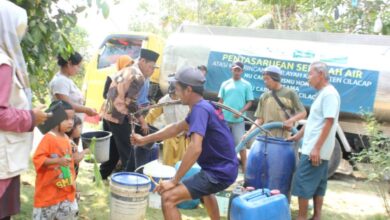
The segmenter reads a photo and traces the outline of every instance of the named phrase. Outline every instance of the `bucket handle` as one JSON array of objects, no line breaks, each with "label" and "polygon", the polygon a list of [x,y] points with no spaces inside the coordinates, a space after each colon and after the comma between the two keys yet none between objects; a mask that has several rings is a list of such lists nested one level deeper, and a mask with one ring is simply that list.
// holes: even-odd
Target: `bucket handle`
[{"label": "bucket handle", "polygon": [[153,183],[157,186],[161,183],[161,177],[158,184],[155,180],[154,180],[152,176],[148,175],[148,176]]}]

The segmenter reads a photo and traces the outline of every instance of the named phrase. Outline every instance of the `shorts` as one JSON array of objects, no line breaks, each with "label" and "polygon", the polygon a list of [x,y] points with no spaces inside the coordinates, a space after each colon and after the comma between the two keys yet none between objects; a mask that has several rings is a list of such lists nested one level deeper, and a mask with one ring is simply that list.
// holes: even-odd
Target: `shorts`
[{"label": "shorts", "polygon": [[71,202],[67,200],[61,202],[55,205],[50,206],[41,208],[35,208],[34,206],[33,213],[33,220],[55,220],[53,219],[60,220],[76,220],[79,212],[78,205],[76,199],[72,202]]},{"label": "shorts", "polygon": [[187,189],[190,192],[192,199],[198,199],[204,196],[206,196],[222,191],[230,186],[233,183],[224,183],[214,179],[208,174],[205,171],[201,170],[200,172],[182,181],[182,183]]},{"label": "shorts", "polygon": [[318,166],[314,166],[313,167],[308,155],[304,155],[302,154],[299,162],[298,167],[294,176],[292,184],[292,195],[300,197],[300,198],[309,199],[313,198],[313,196],[325,196],[327,186],[328,160],[321,160],[321,164]]}]

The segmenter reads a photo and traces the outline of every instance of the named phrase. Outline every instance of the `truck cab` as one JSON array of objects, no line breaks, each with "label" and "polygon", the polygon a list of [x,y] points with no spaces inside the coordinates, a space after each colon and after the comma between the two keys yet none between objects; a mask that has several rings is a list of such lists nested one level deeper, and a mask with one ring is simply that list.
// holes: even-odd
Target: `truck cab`
[{"label": "truck cab", "polygon": [[[84,77],[83,88],[86,100],[86,105],[96,109],[99,111],[103,103],[103,91],[106,78],[116,72],[117,70],[115,65],[119,56],[124,55],[128,55],[135,60],[139,58],[141,48],[151,49],[161,54],[164,46],[164,40],[155,34],[136,32],[129,33],[111,34],[106,37],[95,54],[87,65],[85,79]],[[160,69],[156,69],[150,79],[152,82],[159,83]],[[161,55],[157,61],[157,65],[161,65],[162,57]]]}]

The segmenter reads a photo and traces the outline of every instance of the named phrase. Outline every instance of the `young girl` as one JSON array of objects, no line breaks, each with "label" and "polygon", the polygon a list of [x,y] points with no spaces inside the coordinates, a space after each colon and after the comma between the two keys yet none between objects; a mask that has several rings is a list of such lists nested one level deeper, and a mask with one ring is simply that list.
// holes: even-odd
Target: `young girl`
[{"label": "young girl", "polygon": [[75,113],[71,105],[64,101],[54,101],[50,107],[60,103],[65,110],[67,118],[45,135],[38,146],[33,158],[33,162],[37,173],[36,179],[34,201],[33,220],[43,219],[47,220],[62,219],[76,219],[78,208],[77,202],[75,199],[76,189],[74,180],[75,180],[74,160],[73,158],[72,147],[66,132],[70,131],[73,127]]},{"label": "young girl", "polygon": [[84,149],[83,151],[79,152],[78,149],[79,142],[81,134],[82,126],[82,122],[80,118],[79,117],[75,115],[74,119],[73,128],[69,131],[65,133],[69,136],[71,142],[73,157],[75,164],[74,163],[76,176],[77,178],[79,168],[79,164],[82,159],[84,158],[85,154],[89,152],[89,149]]}]

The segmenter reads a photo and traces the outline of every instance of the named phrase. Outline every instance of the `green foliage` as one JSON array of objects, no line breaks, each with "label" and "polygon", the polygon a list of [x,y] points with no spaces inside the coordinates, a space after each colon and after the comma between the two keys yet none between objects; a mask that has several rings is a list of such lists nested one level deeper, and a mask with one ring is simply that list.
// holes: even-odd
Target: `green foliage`
[{"label": "green foliage", "polygon": [[[382,19],[383,25],[382,34],[390,34],[390,8],[389,0],[360,1],[357,7],[353,7],[350,0],[319,0],[315,1],[309,0],[248,0],[244,1],[230,0],[199,0],[195,1],[183,0],[161,0],[160,5],[157,11],[152,11],[153,6],[147,1],[143,1],[139,4],[137,13],[133,17],[134,22],[130,26],[130,30],[141,31],[148,31],[161,34],[166,36],[177,29],[183,22],[207,25],[216,25],[238,27],[249,27],[265,15],[271,16],[272,22],[261,22],[253,27],[262,28],[269,28],[310,31],[350,33],[369,34],[375,34],[373,30],[375,21],[378,16]],[[152,19],[144,20],[138,20],[146,16]]]},{"label": "green foliage", "polygon": [[366,128],[369,136],[369,140],[370,146],[364,149],[359,153],[355,154],[353,159],[358,162],[368,162],[368,166],[365,166],[362,171],[367,175],[369,182],[373,183],[378,192],[382,198],[388,215],[390,218],[390,199],[388,190],[390,185],[390,138],[385,136],[380,130],[380,125],[372,114],[364,114],[364,119],[366,123]]},{"label": "green foliage", "polygon": [[[72,1],[44,0],[16,0],[16,4],[26,9],[28,17],[28,30],[22,42],[22,47],[25,58],[28,65],[28,70],[30,77],[31,86],[35,96],[39,102],[44,103],[46,95],[48,94],[47,85],[55,72],[57,71],[56,60],[57,55],[60,54],[64,57],[68,57],[75,49],[82,49],[86,44],[85,38],[86,34],[79,29],[75,29],[77,22],[77,14],[83,12],[88,6],[92,6],[92,0],[77,1],[77,4]],[[96,5],[105,18],[109,13],[109,8],[106,2],[102,0],[96,0]]]},{"label": "green foliage", "polygon": [[266,4],[275,5],[286,6],[290,6],[300,4],[308,1],[306,0],[260,0],[262,3]]},{"label": "green foliage", "polygon": [[318,0],[314,1],[308,0],[259,0],[265,4],[272,5],[273,8],[272,13],[274,22],[278,29],[295,29],[306,31],[335,32],[346,33],[375,34],[373,30],[374,24],[377,17],[381,17],[383,24],[382,34],[390,34],[390,19],[389,0],[360,1],[357,7],[352,6],[351,0],[336,0],[332,1],[326,0]]},{"label": "green foliage", "polygon": [[[247,27],[257,19],[269,12],[269,6],[261,6],[257,0],[238,1],[214,0],[199,0],[195,1],[185,0],[161,0],[158,11],[152,11],[152,7],[149,2],[143,1],[139,4],[137,12],[133,17],[134,22],[130,25],[129,29],[133,31],[145,31],[152,32],[167,36],[178,28],[183,22],[190,23],[196,23],[206,25],[228,26],[239,27]],[[136,19],[144,16],[154,17],[154,18],[158,17],[159,22],[155,22],[155,19],[144,20]]]},{"label": "green foliage", "polygon": [[374,34],[374,26],[376,18],[380,17],[383,23],[382,34],[389,34],[390,20],[389,0],[360,1],[359,5],[357,7],[353,7],[350,0],[336,0],[334,1],[322,0],[316,1],[307,1],[305,3],[298,6],[298,15],[301,19],[299,26],[300,30],[311,31],[332,32],[347,33],[370,34]]}]

